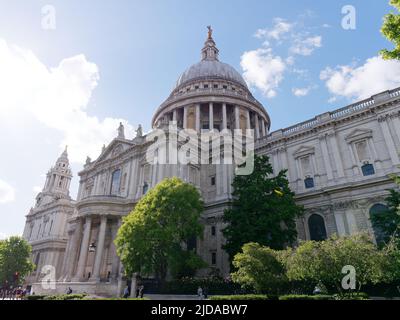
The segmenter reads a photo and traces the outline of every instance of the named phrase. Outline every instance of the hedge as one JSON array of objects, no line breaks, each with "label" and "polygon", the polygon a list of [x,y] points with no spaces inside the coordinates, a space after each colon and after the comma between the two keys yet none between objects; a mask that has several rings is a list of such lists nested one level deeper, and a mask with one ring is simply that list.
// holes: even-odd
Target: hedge
[{"label": "hedge", "polygon": [[91,300],[150,300],[150,299],[145,297],[143,298],[88,298]]},{"label": "hedge", "polygon": [[42,300],[47,296],[43,295],[28,295],[24,297],[26,298],[24,299],[29,300]]},{"label": "hedge", "polygon": [[333,296],[329,295],[300,295],[292,294],[290,295],[284,295],[279,297],[279,300],[285,300],[283,301],[290,300],[334,300]]},{"label": "hedge", "polygon": [[246,294],[248,295],[221,295],[211,296],[210,295],[209,300],[269,300],[269,299],[268,295]]},{"label": "hedge", "polygon": [[279,300],[368,300],[369,298],[368,294],[361,292],[359,293],[354,293],[343,295],[337,295],[339,294],[331,295],[297,295],[293,294],[289,295],[284,295],[279,297]]},{"label": "hedge", "polygon": [[29,295],[25,297],[28,300],[81,300],[85,298],[86,296],[86,294],[63,294],[59,295]]}]

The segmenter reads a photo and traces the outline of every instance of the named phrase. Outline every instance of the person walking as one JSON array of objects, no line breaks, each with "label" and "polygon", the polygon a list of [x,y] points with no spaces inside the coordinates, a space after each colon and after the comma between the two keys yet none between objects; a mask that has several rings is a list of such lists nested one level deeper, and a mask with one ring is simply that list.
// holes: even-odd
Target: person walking
[{"label": "person walking", "polygon": [[199,300],[203,300],[204,296],[203,295],[203,290],[199,285],[197,292],[197,294],[199,298]]},{"label": "person walking", "polygon": [[141,285],[139,288],[139,297],[142,298],[143,298],[144,290],[144,285]]},{"label": "person walking", "polygon": [[130,293],[129,291],[129,287],[127,286],[126,286],[123,293],[123,298],[125,298],[125,299],[129,297]]}]

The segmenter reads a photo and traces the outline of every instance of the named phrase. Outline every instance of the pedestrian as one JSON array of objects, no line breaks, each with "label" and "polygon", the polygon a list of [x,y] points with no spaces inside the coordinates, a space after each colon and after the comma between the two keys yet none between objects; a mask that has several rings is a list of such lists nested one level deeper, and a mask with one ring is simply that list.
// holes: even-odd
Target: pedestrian
[{"label": "pedestrian", "polygon": [[129,287],[127,286],[126,286],[123,293],[123,298],[125,298],[125,299],[129,297],[130,293],[129,291]]},{"label": "pedestrian", "polygon": [[72,289],[73,288],[69,287],[67,289],[66,295],[67,293],[67,295],[72,294]]},{"label": "pedestrian", "polygon": [[208,297],[208,290],[206,286],[203,291],[204,300],[205,299],[209,298]]},{"label": "pedestrian", "polygon": [[203,295],[203,290],[199,285],[197,292],[197,294],[199,298],[199,300],[203,300],[204,296]]},{"label": "pedestrian", "polygon": [[139,294],[140,298],[143,298],[144,290],[144,285],[141,285],[139,288]]}]

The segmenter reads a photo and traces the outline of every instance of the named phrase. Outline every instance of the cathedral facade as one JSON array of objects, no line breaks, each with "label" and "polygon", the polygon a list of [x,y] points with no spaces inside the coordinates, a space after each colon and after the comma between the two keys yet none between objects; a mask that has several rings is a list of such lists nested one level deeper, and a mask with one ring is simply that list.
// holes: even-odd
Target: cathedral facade
[{"label": "cathedral facade", "polygon": [[[290,185],[296,196],[297,203],[305,207],[305,215],[297,220],[298,239],[307,240],[322,240],[333,234],[346,235],[365,230],[378,238],[369,220],[370,215],[383,211],[388,190],[396,187],[388,175],[400,172],[400,88],[376,94],[370,98],[331,112],[323,113],[308,121],[270,133],[270,118],[263,105],[254,98],[242,77],[233,67],[219,61],[219,53],[210,31],[201,53],[201,61],[188,68],[179,78],[169,97],[156,109],[152,121],[152,131],[144,136],[140,126],[134,139],[126,139],[123,126],[119,126],[117,135],[96,160],[87,159],[83,169],[79,174],[80,182],[77,199],[73,201],[69,195],[69,185],[72,177],[66,149],[48,173],[43,191],[37,196],[36,203],[27,216],[24,237],[32,244],[33,260],[37,267],[27,280],[35,293],[54,292],[62,293],[70,286],[74,291],[108,295],[118,295],[127,282],[113,242],[122,220],[148,190],[167,177],[177,176],[198,188],[205,206],[201,219],[204,226],[204,236],[190,244],[209,266],[198,273],[200,277],[214,272],[226,277],[229,273],[228,257],[222,248],[224,240],[221,230],[225,227],[222,218],[224,210],[230,206],[234,173],[234,164],[177,163],[155,164],[148,160],[149,149],[155,144],[149,138],[156,130],[161,130],[170,122],[178,129],[197,133],[230,130],[251,130],[256,154],[269,156],[275,173],[287,168]],[[45,276],[43,266],[54,266],[56,287],[44,289],[40,282]]]}]

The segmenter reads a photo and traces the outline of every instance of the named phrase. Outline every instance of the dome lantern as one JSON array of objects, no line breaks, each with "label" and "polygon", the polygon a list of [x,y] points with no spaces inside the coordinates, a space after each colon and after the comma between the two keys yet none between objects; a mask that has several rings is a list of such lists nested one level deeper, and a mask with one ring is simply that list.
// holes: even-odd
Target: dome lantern
[{"label": "dome lantern", "polygon": [[219,51],[214,40],[213,41],[212,34],[213,30],[212,30],[211,26],[208,26],[208,36],[203,48],[202,48],[201,52],[202,56],[202,61],[208,60],[211,61],[218,61],[218,57]]}]

